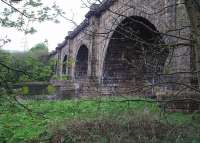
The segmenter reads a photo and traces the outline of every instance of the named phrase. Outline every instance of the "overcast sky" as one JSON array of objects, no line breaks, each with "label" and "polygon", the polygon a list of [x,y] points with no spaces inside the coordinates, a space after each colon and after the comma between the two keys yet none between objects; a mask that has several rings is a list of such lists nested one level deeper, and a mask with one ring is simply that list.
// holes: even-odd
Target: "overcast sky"
[{"label": "overcast sky", "polygon": [[[10,43],[3,47],[3,48],[7,50],[20,51],[28,50],[29,49],[36,44],[40,42],[44,42],[46,38],[48,40],[49,50],[54,50],[57,45],[63,41],[65,36],[67,36],[68,31],[72,31],[75,26],[71,23],[70,22],[63,19],[62,18],[61,23],[57,24],[56,24],[52,22],[46,22],[38,25],[37,23],[36,28],[38,32],[32,35],[25,36],[24,34],[13,29],[0,28],[0,33],[1,33],[0,37],[4,37],[6,35],[12,40],[11,43]],[[70,18],[71,17],[73,16],[74,20],[77,23],[81,23],[84,18],[85,15],[88,10],[88,9],[83,7],[81,0],[56,0],[57,5],[58,5],[66,12],[66,16]],[[50,0],[41,0],[45,3],[49,3]],[[1,2],[0,6],[1,8],[3,4]],[[24,47],[28,47],[26,48],[24,50]]]}]

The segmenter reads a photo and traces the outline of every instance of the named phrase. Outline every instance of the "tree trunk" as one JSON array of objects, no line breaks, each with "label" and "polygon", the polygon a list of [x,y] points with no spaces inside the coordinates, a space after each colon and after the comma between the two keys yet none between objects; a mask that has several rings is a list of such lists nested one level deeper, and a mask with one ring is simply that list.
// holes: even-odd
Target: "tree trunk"
[{"label": "tree trunk", "polygon": [[191,25],[192,34],[193,38],[193,42],[195,51],[196,58],[195,59],[197,74],[197,77],[199,86],[200,88],[200,1],[198,0],[184,0],[186,9],[188,14]]}]

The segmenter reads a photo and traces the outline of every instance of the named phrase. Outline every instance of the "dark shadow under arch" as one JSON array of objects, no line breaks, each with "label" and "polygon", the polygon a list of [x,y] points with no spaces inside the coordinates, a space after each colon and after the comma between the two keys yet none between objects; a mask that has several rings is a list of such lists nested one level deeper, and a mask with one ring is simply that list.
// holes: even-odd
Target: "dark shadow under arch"
[{"label": "dark shadow under arch", "polygon": [[67,55],[65,55],[63,61],[62,74],[65,75],[67,74]]},{"label": "dark shadow under arch", "polygon": [[82,45],[79,49],[76,57],[75,70],[75,79],[80,79],[85,78],[87,77],[88,65],[88,48],[84,45]]},{"label": "dark shadow under arch", "polygon": [[114,83],[119,83],[117,84],[123,83],[127,81],[131,81],[135,82],[139,84],[144,81],[149,82],[153,81],[158,80],[155,74],[162,73],[164,68],[165,63],[169,53],[168,49],[160,46],[164,44],[164,40],[157,30],[155,26],[145,18],[136,16],[132,16],[124,19],[118,26],[115,30],[109,42],[104,61],[103,72],[103,84]]}]

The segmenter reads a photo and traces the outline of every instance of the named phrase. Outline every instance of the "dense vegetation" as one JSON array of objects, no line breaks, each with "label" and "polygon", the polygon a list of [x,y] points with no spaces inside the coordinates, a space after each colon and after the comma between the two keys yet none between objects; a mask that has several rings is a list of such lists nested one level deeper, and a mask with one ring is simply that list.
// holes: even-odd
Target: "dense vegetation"
[{"label": "dense vegetation", "polygon": [[15,52],[11,53],[1,50],[0,51],[0,60],[3,62],[1,63],[7,65],[7,67],[3,66],[5,65],[0,65],[1,84],[3,84],[5,81],[15,83],[19,82],[34,81],[48,81],[52,75],[53,73],[52,69],[53,61],[48,59],[48,47],[43,43],[39,43],[29,50],[30,51],[24,52]]},{"label": "dense vegetation", "polygon": [[131,139],[139,142],[172,142],[176,141],[182,143],[187,142],[196,143],[200,142],[200,114],[168,113],[163,114],[155,103],[151,103],[143,101],[138,102],[128,102],[121,98],[98,98],[94,100],[87,99],[81,100],[53,101],[28,101],[23,104],[28,108],[26,109],[22,108],[16,104],[12,104],[8,103],[1,108],[0,109],[0,142],[5,143],[10,142],[10,143],[33,142],[35,143],[40,142],[54,142],[63,140],[63,142],[86,142],[84,143],[93,142],[129,142]]},{"label": "dense vegetation", "polygon": [[[188,114],[184,113],[163,113],[156,103],[151,103],[143,101],[135,102],[121,101],[124,99],[115,98],[114,100],[105,98],[92,100],[42,101],[25,101],[17,102],[15,92],[10,92],[9,83],[16,83],[30,81],[48,81],[52,75],[52,66],[46,55],[48,54],[48,49],[45,44],[40,43],[27,52],[22,53],[18,52],[14,53],[10,53],[6,51],[0,50],[0,143],[17,143],[30,142],[34,143],[41,142],[65,142],[70,143],[83,142],[87,143],[92,142],[110,143],[125,142],[157,143],[164,142],[168,143],[172,142],[181,143],[200,143],[200,117],[199,113]],[[42,22],[48,20],[58,22],[56,18],[60,15],[65,14],[55,4],[51,7],[47,7],[42,4],[40,0],[30,0],[26,1],[18,0],[11,0],[8,2],[1,0],[2,4],[6,4],[8,6],[0,11],[0,23],[1,27],[13,27],[26,34],[36,32],[33,26],[27,27],[26,21],[33,21]],[[200,19],[199,2],[195,0],[184,0],[188,15],[191,22],[193,40],[196,53],[196,68],[199,72],[199,48],[200,42],[199,29]],[[6,38],[0,38],[0,48],[10,41]],[[18,3],[27,10],[17,9],[19,5],[15,8]]]}]

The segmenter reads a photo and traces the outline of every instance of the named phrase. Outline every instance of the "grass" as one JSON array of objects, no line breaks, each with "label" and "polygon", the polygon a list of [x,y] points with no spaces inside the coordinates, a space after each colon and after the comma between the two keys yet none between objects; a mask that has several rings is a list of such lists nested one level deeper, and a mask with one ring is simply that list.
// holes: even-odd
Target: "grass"
[{"label": "grass", "polygon": [[[198,135],[200,127],[200,114],[172,113],[160,114],[160,110],[156,104],[143,101],[131,102],[126,101],[122,102],[123,98],[98,98],[91,100],[86,100],[82,99],[78,100],[52,101],[29,101],[24,103],[31,111],[27,111],[17,106],[4,106],[4,109],[0,109],[0,143],[4,143],[43,142],[57,142],[52,140],[60,139],[63,136],[73,140],[67,142],[84,142],[79,140],[84,138],[85,142],[112,142],[111,138],[109,141],[107,136],[98,131],[104,130],[100,125],[105,125],[105,132],[110,133],[109,139],[116,130],[121,131],[116,133],[119,137],[123,132],[127,134],[127,126],[137,124],[141,121],[147,123],[149,127],[151,123],[159,122],[158,126],[169,127],[163,133],[163,134],[175,127],[181,127],[182,131],[187,130],[190,126],[191,136],[190,141],[196,143],[198,140]],[[179,133],[175,135],[178,138]],[[116,141],[116,135],[113,139]],[[142,140],[144,141],[147,139],[147,138]],[[127,140],[128,143],[131,140]],[[122,138],[123,140],[124,134]]]}]

